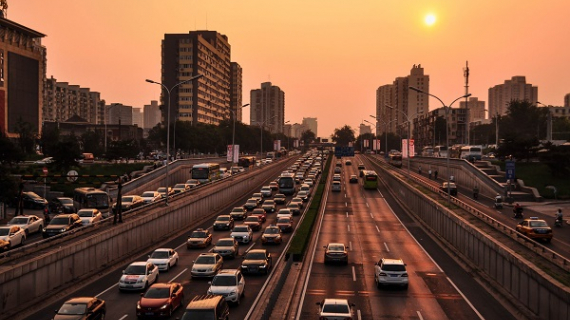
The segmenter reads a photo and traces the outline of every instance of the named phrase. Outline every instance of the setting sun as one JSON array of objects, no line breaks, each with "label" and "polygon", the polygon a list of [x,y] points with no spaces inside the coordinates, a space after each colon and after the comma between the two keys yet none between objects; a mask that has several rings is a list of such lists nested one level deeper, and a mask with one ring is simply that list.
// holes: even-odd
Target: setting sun
[{"label": "setting sun", "polygon": [[435,15],[431,14],[427,14],[429,15],[426,15],[425,20],[426,25],[430,26],[434,24],[435,24],[436,20],[436,19]]}]

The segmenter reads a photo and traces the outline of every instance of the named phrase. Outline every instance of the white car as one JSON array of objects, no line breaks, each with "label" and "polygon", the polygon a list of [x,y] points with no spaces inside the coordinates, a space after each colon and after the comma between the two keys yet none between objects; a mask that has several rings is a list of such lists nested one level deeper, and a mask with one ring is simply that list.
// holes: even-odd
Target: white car
[{"label": "white car", "polygon": [[269,186],[263,186],[260,191],[263,197],[271,197],[273,193],[273,191],[271,187]]},{"label": "white car", "polygon": [[249,243],[252,239],[253,237],[253,233],[251,229],[248,225],[238,225],[233,227],[233,229],[230,235],[230,236],[240,243],[244,243],[245,244]]},{"label": "white car", "polygon": [[220,295],[224,296],[224,297],[227,302],[231,302],[239,306],[241,297],[244,295],[245,281],[244,277],[239,269],[223,269],[209,282],[210,286],[207,292],[209,294]]},{"label": "white car", "polygon": [[161,199],[161,196],[159,192],[155,191],[145,191],[141,196],[143,199],[145,204],[151,203],[157,201]]},{"label": "white car", "polygon": [[119,281],[119,291],[128,290],[145,290],[151,285],[157,281],[159,273],[159,270],[157,266],[150,262],[142,261],[137,262],[133,262],[124,270],[122,275]]},{"label": "white car", "polygon": [[292,219],[293,215],[292,211],[290,209],[286,208],[281,208],[277,213],[277,219],[285,217],[288,217]]},{"label": "white car", "polygon": [[179,255],[174,249],[170,248],[157,248],[152,254],[147,257],[150,258],[146,261],[152,263],[158,267],[159,271],[169,271],[169,269],[177,264],[179,260]]},{"label": "white car", "polygon": [[34,215],[25,215],[21,216],[17,216],[12,218],[7,224],[9,226],[18,226],[23,229],[27,235],[32,233],[41,232],[43,228],[44,224],[44,220]]},{"label": "white car", "polygon": [[408,286],[408,274],[406,268],[406,264],[400,259],[392,259],[382,258],[375,264],[374,269],[374,279],[377,286],[379,288],[383,285],[398,285],[407,288]]},{"label": "white car", "polygon": [[44,158],[40,160],[35,161],[34,164],[39,164],[41,165],[50,164],[54,162],[53,157],[46,157],[48,158]]},{"label": "white car", "polygon": [[189,185],[184,183],[179,183],[181,184],[177,184],[172,188],[174,194],[184,192],[190,189],[190,187]]},{"label": "white car", "polygon": [[352,308],[355,304],[350,303],[345,299],[325,299],[321,302],[318,302],[320,319],[325,319],[336,320],[340,319],[345,320],[353,320],[353,312]]},{"label": "white car", "polygon": [[25,230],[18,226],[14,225],[12,226],[0,226],[0,240],[3,240],[9,242],[9,248],[12,248],[18,245],[23,245],[26,239],[26,235]]},{"label": "white car", "polygon": [[304,180],[304,184],[306,184],[310,186],[311,188],[314,184],[314,180],[312,178],[308,178]]},{"label": "white car", "polygon": [[212,251],[219,254],[224,257],[229,256],[233,258],[237,257],[238,254],[239,256],[239,245],[235,239],[231,238],[220,238],[216,243]]},{"label": "white car", "polygon": [[97,209],[80,209],[77,213],[77,214],[80,218],[83,226],[90,225],[103,219],[102,213]]},{"label": "white car", "polygon": [[223,265],[223,257],[216,253],[201,253],[198,257],[194,262],[191,271],[191,275],[193,278],[198,277],[213,277],[222,269]]}]

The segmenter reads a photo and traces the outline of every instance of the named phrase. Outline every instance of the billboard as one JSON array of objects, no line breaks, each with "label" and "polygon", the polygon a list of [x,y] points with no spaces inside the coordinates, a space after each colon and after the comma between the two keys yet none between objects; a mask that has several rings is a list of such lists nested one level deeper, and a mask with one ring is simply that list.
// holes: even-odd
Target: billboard
[{"label": "billboard", "polygon": [[[414,157],[415,152],[414,143],[414,139],[409,139],[411,140],[406,139],[402,139],[402,158]],[[409,148],[410,156],[408,156],[408,140],[409,142]]]},{"label": "billboard", "polygon": [[282,150],[281,149],[281,140],[274,140],[273,150],[276,151]]},{"label": "billboard", "polygon": [[239,157],[239,145],[234,145],[232,149],[232,145],[227,145],[227,162],[232,162],[232,152],[233,154],[233,163],[238,163]]}]

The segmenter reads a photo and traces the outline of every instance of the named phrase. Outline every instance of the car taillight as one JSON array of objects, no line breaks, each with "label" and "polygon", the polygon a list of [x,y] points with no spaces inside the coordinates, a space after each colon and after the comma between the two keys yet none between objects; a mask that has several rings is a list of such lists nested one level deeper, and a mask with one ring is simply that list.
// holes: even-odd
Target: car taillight
[{"label": "car taillight", "polygon": [[402,277],[408,277],[408,275],[409,274],[405,273],[400,276]]}]

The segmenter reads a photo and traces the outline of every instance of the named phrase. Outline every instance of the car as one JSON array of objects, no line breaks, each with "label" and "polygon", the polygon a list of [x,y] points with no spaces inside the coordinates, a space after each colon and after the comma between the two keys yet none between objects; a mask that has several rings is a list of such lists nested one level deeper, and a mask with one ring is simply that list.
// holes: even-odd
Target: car
[{"label": "car", "polygon": [[379,288],[383,285],[397,285],[406,288],[408,287],[408,274],[406,269],[406,265],[402,259],[395,259],[381,258],[374,266],[374,279],[377,287]]},{"label": "car", "polygon": [[157,266],[150,262],[142,261],[138,261],[130,264],[123,272],[118,285],[119,291],[146,290],[147,288],[158,280],[159,270]]},{"label": "car", "polygon": [[73,200],[72,198],[64,197],[56,197],[58,198],[53,198],[48,204],[48,208],[49,212],[53,214],[68,213],[75,213],[76,211],[75,206],[74,208]]},{"label": "car", "polygon": [[316,303],[319,307],[319,319],[328,319],[333,320],[337,319],[348,320],[353,320],[353,310],[354,304],[349,302],[347,299],[332,299],[328,298]]},{"label": "car", "polygon": [[311,190],[311,185],[307,184],[308,183],[304,183],[300,185],[299,191],[305,191],[310,192]]},{"label": "car", "polygon": [[282,232],[292,232],[293,228],[293,222],[292,217],[281,217],[277,219],[276,226],[279,227]]},{"label": "car", "polygon": [[153,253],[149,255],[147,261],[152,263],[158,267],[159,271],[169,271],[172,267],[176,266],[179,260],[179,255],[174,249],[170,248],[158,248],[153,251]]},{"label": "car", "polygon": [[260,217],[256,215],[252,215],[252,216],[247,217],[244,222],[244,224],[249,225],[253,232],[254,231],[258,231],[260,230],[262,225],[262,221]]},{"label": "car", "polygon": [[341,167],[335,167],[334,171],[335,175],[338,174],[340,174],[342,171]]},{"label": "car", "polygon": [[251,198],[247,200],[243,207],[248,211],[254,210],[253,209],[258,207],[259,203],[259,201],[258,200],[254,198]]},{"label": "car", "polygon": [[332,262],[339,262],[344,264],[348,264],[348,246],[342,243],[330,243],[327,245],[323,246],[325,250],[324,255],[324,263],[326,264]]},{"label": "car", "polygon": [[273,181],[269,183],[269,187],[270,187],[272,191],[277,191],[279,188],[278,183],[275,181]]},{"label": "car", "polygon": [[293,214],[292,210],[288,208],[281,208],[277,213],[277,219],[278,219],[282,217],[288,217],[292,218]]},{"label": "car", "polygon": [[218,254],[224,257],[230,257],[234,258],[238,256],[239,254],[239,244],[236,239],[229,237],[231,238],[221,238],[216,242],[212,251],[213,252]]},{"label": "car", "polygon": [[350,175],[349,182],[350,183],[358,183],[358,178],[357,176],[353,174],[354,175]]},{"label": "car", "polygon": [[66,301],[59,309],[55,311],[55,316],[52,320],[63,320],[74,319],[81,320],[104,319],[106,315],[106,304],[104,300],[94,297],[75,297]]},{"label": "car", "polygon": [[230,216],[235,220],[244,220],[247,216],[247,210],[243,207],[234,207],[230,213]]},{"label": "car", "polygon": [[200,186],[200,182],[198,180],[192,179],[190,179],[186,181],[186,183],[190,188],[194,188],[198,186],[199,184]]},{"label": "car", "polygon": [[310,196],[310,192],[308,191],[299,191],[296,196],[302,199],[302,202],[306,202],[308,201]]},{"label": "car", "polygon": [[266,197],[271,197],[273,193],[273,189],[269,186],[263,186],[260,191],[260,192],[262,196],[268,198]]},{"label": "car", "polygon": [[300,209],[302,209],[304,205],[303,202],[302,198],[299,197],[295,197],[289,202],[292,203],[299,205]]},{"label": "car", "polygon": [[213,224],[213,229],[214,231],[219,230],[231,230],[234,226],[234,219],[229,215],[219,215],[216,219]]},{"label": "car", "polygon": [[0,239],[9,242],[9,248],[13,248],[18,245],[23,245],[26,240],[26,233],[24,229],[16,225],[9,226],[0,226]]},{"label": "car", "polygon": [[251,229],[248,225],[236,225],[232,230],[231,234],[230,232],[230,237],[234,238],[239,243],[243,243],[245,244],[250,243],[253,237],[253,233]]},{"label": "car", "polygon": [[310,175],[304,180],[304,184],[306,184],[310,186],[311,188],[314,184],[314,177],[310,177],[312,176]]},{"label": "car", "polygon": [[166,198],[168,192],[168,196],[172,196],[174,193],[172,187],[159,187],[157,190],[157,191],[161,196],[162,198]]},{"label": "car", "polygon": [[10,243],[8,241],[0,239],[0,252],[3,252],[9,249],[10,245]]},{"label": "car", "polygon": [[203,320],[207,319],[216,320],[229,320],[229,307],[224,297],[220,295],[195,295],[187,306],[181,319],[186,320]]},{"label": "car", "polygon": [[352,161],[348,159],[346,160],[345,161],[345,165],[352,165]]},{"label": "car", "polygon": [[545,220],[538,219],[538,217],[530,217],[529,219],[525,219],[516,225],[516,231],[532,239],[537,240],[542,240],[546,242],[550,242],[553,236],[552,229],[548,225]]},{"label": "car", "polygon": [[268,274],[270,269],[272,268],[272,258],[270,253],[265,249],[253,249],[247,252],[241,265],[241,271],[244,273],[261,273]]},{"label": "car", "polygon": [[43,228],[42,233],[43,238],[46,238],[64,233],[71,230],[81,227],[83,225],[80,217],[76,214],[60,214],[51,219],[50,223],[45,227]]},{"label": "car", "polygon": [[262,205],[262,209],[269,213],[270,212],[275,212],[276,208],[275,201],[273,200],[266,200]]},{"label": "car", "polygon": [[191,274],[192,278],[203,277],[213,277],[222,269],[223,265],[223,257],[216,253],[201,253],[194,262],[191,270]]},{"label": "car", "polygon": [[145,204],[155,202],[161,199],[161,195],[156,191],[146,191],[141,194],[141,198],[143,198]]},{"label": "car", "polygon": [[[123,212],[137,208],[145,204],[145,200],[140,196],[136,195],[126,195],[121,197],[121,209]],[[115,212],[117,203],[114,203],[112,207],[113,212]]]},{"label": "car", "polygon": [[102,213],[97,209],[91,208],[88,208],[84,209],[80,209],[77,213],[78,217],[79,216],[83,226],[90,225],[102,220],[103,218]]},{"label": "car", "polygon": [[168,283],[153,283],[144,294],[141,294],[141,297],[137,303],[136,310],[137,318],[171,317],[174,311],[179,308],[184,306],[184,295],[182,283],[173,282]]},{"label": "car", "polygon": [[263,195],[259,192],[260,193],[253,193],[251,198],[249,199],[256,199],[258,200],[258,204],[262,204],[264,200],[264,199]]},{"label": "car", "polygon": [[339,174],[334,174],[333,177],[333,181],[341,181],[341,175]]},{"label": "car", "polygon": [[187,243],[187,249],[196,248],[204,248],[208,246],[212,243],[212,235],[209,230],[201,228],[199,228],[195,230],[188,236]]},{"label": "car", "polygon": [[238,269],[222,269],[209,283],[210,287],[208,288],[207,293],[208,294],[220,295],[224,297],[227,302],[233,303],[236,305],[240,305],[240,300],[243,296],[245,291],[245,280],[240,270]]},{"label": "car", "polygon": [[175,185],[172,190],[173,192],[173,194],[175,194],[179,193],[184,192],[190,189],[190,186],[188,184],[184,183],[180,183]]},{"label": "car", "polygon": [[282,237],[282,233],[280,228],[275,225],[271,225],[271,226],[266,227],[261,237],[262,243],[263,245],[271,243],[276,244],[281,244],[283,240]]},{"label": "car", "polygon": [[9,226],[17,226],[25,230],[26,236],[30,234],[42,231],[44,224],[44,219],[40,218],[35,215],[23,215],[19,216],[15,216],[6,224]]},{"label": "car", "polygon": [[257,208],[253,210],[250,216],[258,216],[261,218],[262,222],[265,222],[267,218],[267,212],[263,209],[261,208]]},{"label": "car", "polygon": [[443,192],[447,193],[449,189],[449,194],[453,196],[457,196],[457,187],[455,183],[451,182],[443,182],[441,188],[440,188]]},{"label": "car", "polygon": [[300,204],[289,202],[291,203],[287,204],[286,209],[290,210],[290,212],[294,215],[299,215],[301,213],[301,209],[299,205]]},{"label": "car", "polygon": [[274,202],[277,204],[284,204],[286,201],[286,197],[285,195],[281,193],[277,193],[273,198]]},{"label": "car", "polygon": [[340,192],[342,187],[340,182],[338,181],[333,181],[331,185],[331,191],[336,192]]},{"label": "car", "polygon": [[40,160],[34,161],[33,164],[42,165],[50,164],[54,162],[54,161],[53,157],[47,157]]},{"label": "car", "polygon": [[[37,209],[42,209],[46,206],[48,205],[48,201],[34,192],[28,191],[30,192],[22,192],[22,205],[24,208]],[[17,204],[18,198],[17,200],[17,196],[14,203]]]}]

